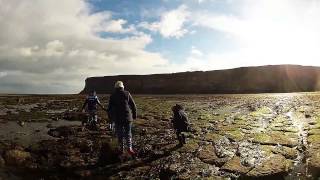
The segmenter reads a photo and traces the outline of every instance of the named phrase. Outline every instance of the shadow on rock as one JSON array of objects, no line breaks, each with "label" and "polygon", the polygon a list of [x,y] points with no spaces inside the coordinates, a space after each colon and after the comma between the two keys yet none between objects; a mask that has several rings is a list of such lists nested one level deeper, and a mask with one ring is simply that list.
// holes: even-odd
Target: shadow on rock
[{"label": "shadow on rock", "polygon": [[100,151],[99,155],[98,164],[100,166],[102,166],[115,163],[120,162],[119,153],[119,151],[117,147],[117,143],[114,141],[111,141],[107,142],[102,142]]}]

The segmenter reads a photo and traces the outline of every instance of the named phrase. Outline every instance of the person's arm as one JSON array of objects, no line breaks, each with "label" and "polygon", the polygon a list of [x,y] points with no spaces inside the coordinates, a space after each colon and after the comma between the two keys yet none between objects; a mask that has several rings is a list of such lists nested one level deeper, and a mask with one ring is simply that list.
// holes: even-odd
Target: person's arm
[{"label": "person's arm", "polygon": [[186,113],[184,111],[181,113],[181,117],[183,122],[186,127],[187,132],[188,131],[191,131],[189,121]]},{"label": "person's arm", "polygon": [[137,117],[137,112],[136,105],[130,93],[128,92],[129,99],[129,103],[128,101],[130,107],[132,111],[133,120],[134,119],[138,118]]},{"label": "person's arm", "polygon": [[102,109],[106,111],[105,107],[102,105],[98,98],[98,96],[96,100],[97,102],[97,103]]},{"label": "person's arm", "polygon": [[176,116],[173,112],[172,118],[171,116],[171,121],[170,126],[175,129]]},{"label": "person's arm", "polygon": [[184,123],[189,124],[188,118],[186,113],[184,111],[181,113],[181,117]]},{"label": "person's arm", "polygon": [[108,108],[107,109],[107,113],[109,120],[111,120],[112,121],[113,116],[112,118],[113,104],[113,96],[111,95],[109,99]]}]

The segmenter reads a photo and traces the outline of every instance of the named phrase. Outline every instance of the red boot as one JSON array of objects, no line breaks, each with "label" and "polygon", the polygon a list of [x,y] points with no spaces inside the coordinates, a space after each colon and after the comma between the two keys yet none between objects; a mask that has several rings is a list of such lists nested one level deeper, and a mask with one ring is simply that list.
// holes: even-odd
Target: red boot
[{"label": "red boot", "polygon": [[136,154],[136,153],[131,147],[130,149],[129,147],[128,152],[131,156],[135,156]]}]

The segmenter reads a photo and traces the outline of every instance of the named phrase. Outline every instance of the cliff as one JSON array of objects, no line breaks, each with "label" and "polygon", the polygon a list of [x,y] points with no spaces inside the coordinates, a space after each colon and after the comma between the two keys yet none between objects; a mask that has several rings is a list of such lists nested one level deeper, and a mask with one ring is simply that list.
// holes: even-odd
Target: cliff
[{"label": "cliff", "polygon": [[106,94],[111,93],[113,90],[114,83],[119,80],[123,81],[126,89],[135,94],[182,94],[221,93],[274,93],[291,92],[314,91],[320,90],[320,67],[292,65],[269,65],[271,66],[246,67],[224,70],[187,72],[168,74],[136,75],[127,75],[96,77],[90,77],[85,80],[85,89],[80,92],[85,93],[92,89],[96,90],[97,93]]}]

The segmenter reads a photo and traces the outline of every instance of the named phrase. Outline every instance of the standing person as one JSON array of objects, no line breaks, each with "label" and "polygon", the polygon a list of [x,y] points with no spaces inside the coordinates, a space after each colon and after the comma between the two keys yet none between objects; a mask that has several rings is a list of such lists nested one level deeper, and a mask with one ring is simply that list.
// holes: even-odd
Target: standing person
[{"label": "standing person", "polygon": [[105,109],[102,104],[101,104],[95,91],[93,90],[92,90],[87,97],[82,107],[81,111],[84,111],[85,107],[87,112],[89,116],[88,117],[87,124],[91,125],[89,126],[91,127],[98,128],[96,127],[97,121],[97,105],[98,105],[103,109]]},{"label": "standing person", "polygon": [[176,132],[177,137],[179,142],[179,145],[182,146],[186,143],[184,134],[181,133],[189,131],[189,125],[188,118],[186,114],[182,105],[176,104],[176,105],[172,107],[173,115],[172,123],[174,128]]},{"label": "standing person", "polygon": [[117,81],[115,84],[115,90],[110,97],[109,102],[108,109],[108,113],[109,119],[115,123],[115,130],[118,138],[118,142],[120,147],[120,152],[123,153],[124,149],[124,141],[125,139],[126,143],[128,149],[128,153],[132,156],[136,154],[132,147],[132,135],[131,131],[132,123],[133,119],[136,119],[137,115],[135,102],[134,101],[130,93],[129,92],[124,90],[124,85],[122,81]]}]

